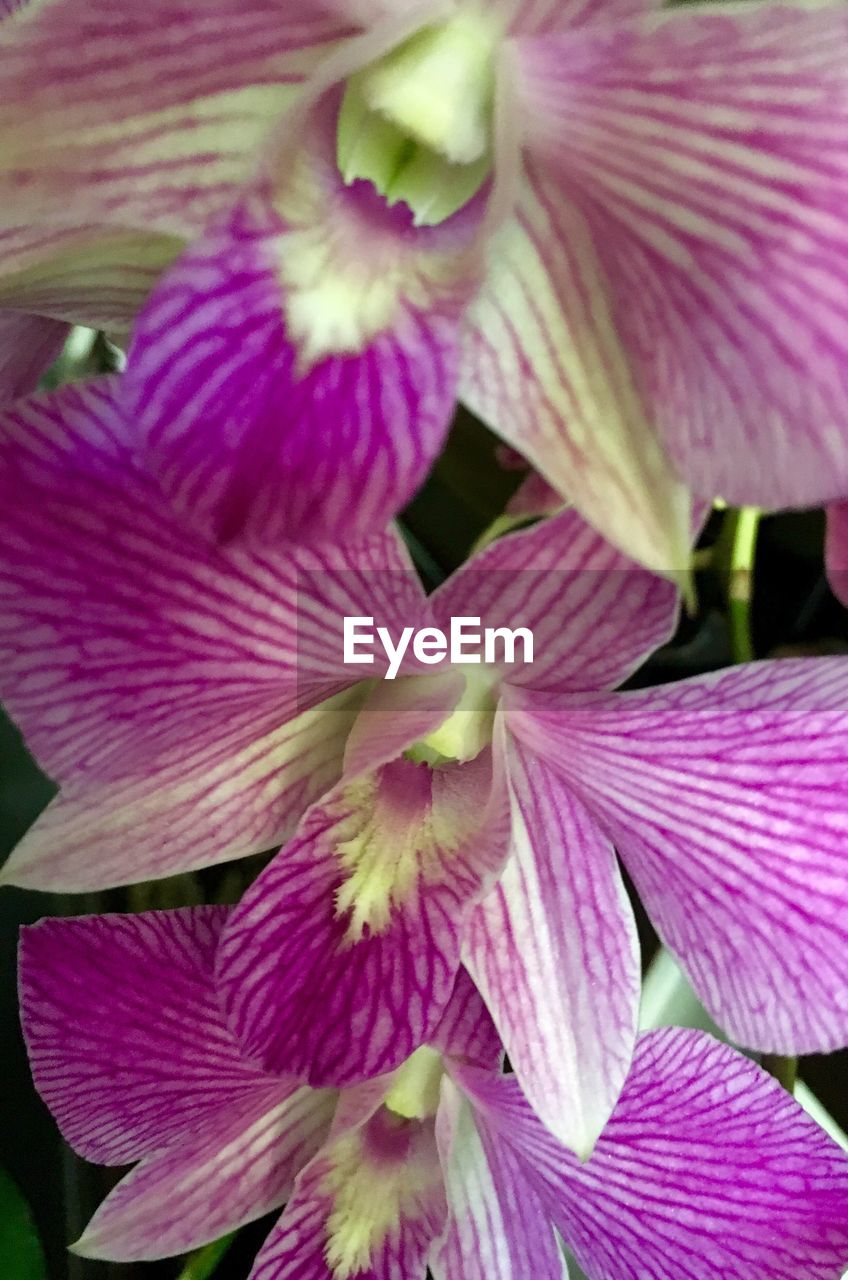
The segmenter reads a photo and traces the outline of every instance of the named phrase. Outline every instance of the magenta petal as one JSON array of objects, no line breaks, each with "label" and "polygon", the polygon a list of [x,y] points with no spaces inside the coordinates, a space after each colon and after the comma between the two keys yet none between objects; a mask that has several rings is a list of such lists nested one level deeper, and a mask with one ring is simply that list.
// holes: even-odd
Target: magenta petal
[{"label": "magenta petal", "polygon": [[454,988],[440,1021],[430,1037],[430,1044],[441,1051],[445,1057],[495,1070],[501,1062],[503,1051],[498,1033],[490,1014],[468,972],[462,968],[458,971]]},{"label": "magenta petal", "polygon": [[[277,723],[307,704],[313,672],[322,697],[336,688],[344,670],[323,618],[297,613],[299,561],[288,549],[256,557],[221,553],[188,538],[132,456],[128,440],[132,430],[113,403],[114,380],[106,379],[23,401],[2,415],[0,477],[0,584],[4,596],[2,684],[9,707],[43,766],[60,780],[74,772],[110,777],[130,775],[137,760],[147,774],[151,759],[186,745],[206,721],[216,727],[252,707],[259,723],[273,708]],[[331,566],[319,556],[314,567]]]},{"label": "magenta petal", "polygon": [[786,1092],[752,1062],[700,1032],[670,1028],[642,1037],[622,1098],[590,1161],[583,1165],[562,1150],[543,1129],[508,1077],[484,1083],[463,1074],[462,1083],[472,1088],[479,1121],[495,1143],[507,1145],[522,1160],[564,1238],[591,1280],[644,1280],[644,1276],[702,1280],[718,1275],[732,1280],[836,1280],[848,1261],[848,1159]]},{"label": "magenta petal", "polygon": [[519,743],[512,742],[508,757],[513,809],[511,855],[499,883],[470,915],[463,956],[493,1015],[517,1080],[541,1119],[564,1144],[586,1159],[609,1117],[627,1074],[636,1034],[640,983],[639,951],[634,918],[610,842],[583,805],[547,765]]},{"label": "magenta petal", "polygon": [[395,1068],[434,1031],[455,984],[464,921],[471,906],[503,863],[508,829],[500,771],[487,752],[469,763],[435,768],[401,759],[345,784],[307,815],[299,834],[255,881],[234,913],[219,950],[219,979],[228,1016],[245,1050],[272,1069],[290,1072],[317,1084],[348,1084]]},{"label": "magenta petal", "polygon": [[[673,633],[678,613],[678,596],[671,583],[641,568],[592,529],[576,510],[568,510],[530,528],[501,538],[466,562],[431,598],[437,623],[446,628],[452,615],[479,616],[484,627],[528,627],[534,632],[533,664],[503,666],[503,677],[510,682],[546,690],[594,690],[616,686]],[[521,641],[515,651],[522,657]]]},{"label": "magenta petal", "polygon": [[[125,382],[126,404],[140,427],[146,455],[172,501],[188,521],[215,540],[348,537],[382,527],[405,503],[423,479],[448,427],[455,401],[457,305],[452,301],[405,302],[390,310],[374,335],[328,337],[329,309],[343,307],[344,323],[356,329],[356,301],[315,302],[312,295],[337,273],[328,229],[328,246],[302,240],[306,232],[292,228],[258,198],[236,210],[229,223],[207,234],[169,271],[138,321]],[[314,281],[284,286],[284,270],[305,270],[314,258]],[[376,262],[368,305],[373,306],[381,266]],[[360,243],[356,251],[367,257],[367,244]]]},{"label": "magenta petal", "polygon": [[40,765],[63,786],[62,794],[14,856],[5,878],[71,890],[130,881],[269,847],[287,836],[309,802],[338,779],[345,739],[348,698],[325,705],[326,699],[381,668],[344,665],[342,617],[372,613],[393,630],[421,611],[422,590],[398,535],[391,529],[360,543],[325,544],[318,548],[218,549],[189,536],[129,448],[132,429],[114,404],[112,379],[20,401],[0,416],[0,594],[0,690]]},{"label": "magenta petal", "polygon": [[328,1133],[336,1100],[335,1092],[300,1088],[282,1103],[256,1098],[251,1107],[224,1108],[212,1126],[146,1159],[130,1172],[103,1202],[73,1250],[88,1258],[136,1261],[156,1259],[181,1253],[218,1238],[282,1205],[291,1193],[297,1174],[317,1152]]},{"label": "magenta petal", "polygon": [[828,580],[832,590],[839,600],[848,608],[848,502],[841,502],[830,505],[827,510],[827,517],[825,551],[825,562]]},{"label": "magenta petal", "polygon": [[848,819],[848,665],[841,659],[803,659],[754,663],[654,689],[591,699],[569,707],[538,701],[530,714],[510,714],[510,727],[550,761],[594,813],[616,845],[665,943],[677,954],[699,996],[719,1025],[739,1044],[766,1051],[801,1053],[832,1050],[848,1040],[848,865],[845,854]]},{"label": "magenta petal", "polygon": [[214,955],[228,909],[203,906],[192,909],[135,915],[45,920],[22,931],[20,984],[23,1025],[35,1084],[72,1147],[87,1158],[109,1164],[124,1164],[162,1149],[243,1110],[268,1109],[290,1094],[294,1085],[268,1075],[244,1059],[219,1010],[212,979]]},{"label": "magenta petal", "polygon": [[845,58],[848,18],[843,6],[789,4],[707,12],[680,9],[620,27],[609,25],[517,44],[528,143],[580,207],[608,284],[611,314],[649,414],[679,475],[701,496],[770,507],[804,505],[842,497],[848,490],[846,338],[848,220],[844,198],[848,135]]},{"label": "magenta petal", "polygon": [[41,316],[21,314],[16,312],[0,312],[0,407],[34,390],[45,371],[61,352],[67,333],[67,325]]},{"label": "magenta petal", "polygon": [[449,1211],[448,1229],[428,1260],[435,1280],[512,1280],[524,1275],[539,1280],[568,1280],[568,1269],[549,1217],[518,1158],[503,1144],[490,1144],[486,1150],[475,1127],[473,1111],[451,1079],[444,1082],[436,1129],[445,1180]]}]

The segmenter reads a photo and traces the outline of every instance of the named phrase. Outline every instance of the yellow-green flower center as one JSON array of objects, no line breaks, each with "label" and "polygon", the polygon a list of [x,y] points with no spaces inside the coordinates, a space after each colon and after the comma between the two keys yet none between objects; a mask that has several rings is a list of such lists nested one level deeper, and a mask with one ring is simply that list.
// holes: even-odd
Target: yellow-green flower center
[{"label": "yellow-green flower center", "polygon": [[437,766],[447,763],[459,763],[474,759],[491,741],[496,705],[493,673],[483,665],[479,671],[475,669],[465,675],[465,685],[462,695],[451,713],[437,728],[410,748],[404,753],[408,759]]},{"label": "yellow-green flower center", "polygon": [[442,23],[425,28],[349,80],[340,111],[337,134],[337,161],[346,183],[367,178],[390,204],[403,200],[412,210],[416,225],[437,225],[463,206],[480,188],[491,171],[493,142],[494,54],[500,29],[483,10],[468,8]]}]

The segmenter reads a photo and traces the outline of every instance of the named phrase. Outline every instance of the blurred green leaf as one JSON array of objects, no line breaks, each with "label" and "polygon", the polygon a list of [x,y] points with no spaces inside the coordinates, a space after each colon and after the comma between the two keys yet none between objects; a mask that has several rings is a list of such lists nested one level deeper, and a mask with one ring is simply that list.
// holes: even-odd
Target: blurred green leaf
[{"label": "blurred green leaf", "polygon": [[0,1272],[5,1280],[46,1280],[47,1273],[44,1257],[28,1205],[10,1177],[0,1168]]}]

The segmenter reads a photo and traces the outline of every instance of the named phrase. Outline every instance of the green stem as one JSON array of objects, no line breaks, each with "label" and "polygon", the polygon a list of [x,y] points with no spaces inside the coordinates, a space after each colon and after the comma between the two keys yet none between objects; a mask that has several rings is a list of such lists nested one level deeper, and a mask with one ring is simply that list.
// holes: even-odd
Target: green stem
[{"label": "green stem", "polygon": [[762,1054],[761,1059],[761,1066],[781,1084],[786,1091],[793,1094],[797,1075],[798,1061],[797,1057],[767,1054]]},{"label": "green stem", "polygon": [[237,1233],[234,1232],[198,1250],[189,1257],[179,1275],[178,1280],[204,1280],[213,1275],[218,1265],[234,1241]]},{"label": "green stem", "polygon": [[751,615],[757,536],[761,513],[757,508],[745,507],[732,512],[729,518],[732,523],[728,585],[728,600],[731,648],[734,662],[747,662],[755,657],[752,635]]}]

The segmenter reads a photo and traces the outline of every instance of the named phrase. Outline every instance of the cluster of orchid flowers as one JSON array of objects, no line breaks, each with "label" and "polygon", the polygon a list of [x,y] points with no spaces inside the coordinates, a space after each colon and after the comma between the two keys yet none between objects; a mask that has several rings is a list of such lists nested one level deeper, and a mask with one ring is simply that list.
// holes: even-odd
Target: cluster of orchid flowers
[{"label": "cluster of orchid flowers", "polygon": [[[640,0],[0,0],[0,693],[37,760],[61,790],[4,865],[3,883],[70,894],[134,884],[274,850],[236,905],[47,920],[23,932],[21,1010],[34,1081],[71,1146],[90,1161],[134,1164],[73,1247],[89,1259],[144,1260],[184,1253],[280,1208],[251,1280],[544,1280],[568,1276],[562,1241],[591,1280],[836,1280],[848,1264],[848,1157],[752,1059],[698,1030],[638,1031],[641,973],[635,921],[617,859],[705,1007],[729,1039],[750,1052],[798,1056],[848,1045],[848,659],[758,661],[657,688],[615,691],[674,631],[696,531],[713,499],[773,508],[829,504],[828,563],[835,589],[848,597],[848,9],[840,3],[655,8]],[[428,596],[393,522],[438,455],[459,398],[535,468],[505,526]],[[370,616],[392,630],[444,625],[459,615],[533,630],[534,659],[438,672],[407,652],[393,681],[343,661],[343,618]],[[128,349],[121,371],[37,392],[72,323],[103,330]]]}]

